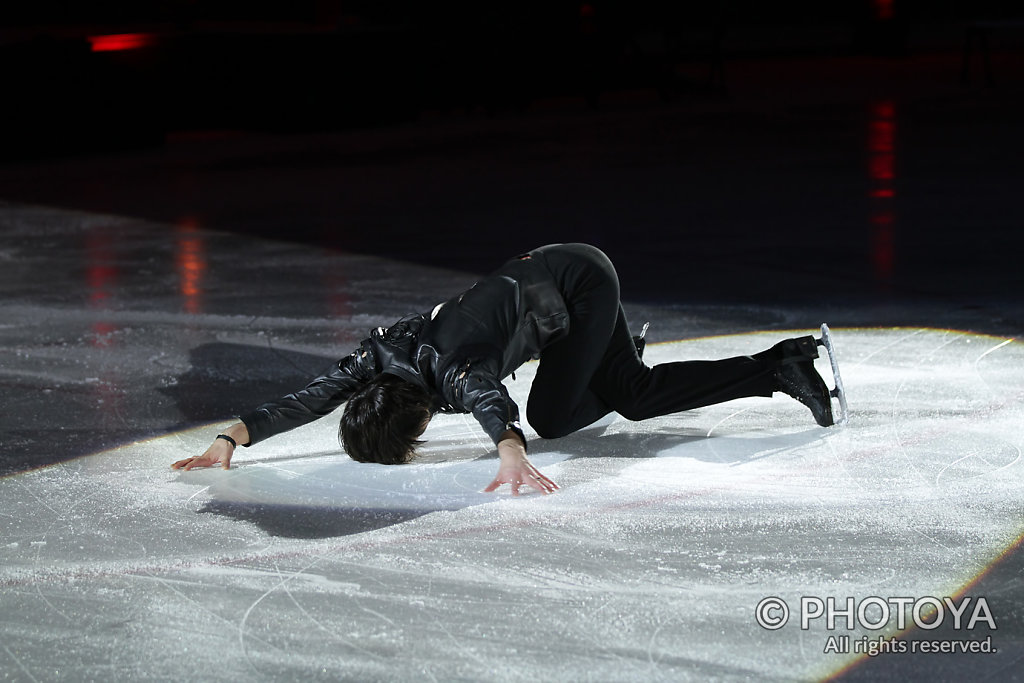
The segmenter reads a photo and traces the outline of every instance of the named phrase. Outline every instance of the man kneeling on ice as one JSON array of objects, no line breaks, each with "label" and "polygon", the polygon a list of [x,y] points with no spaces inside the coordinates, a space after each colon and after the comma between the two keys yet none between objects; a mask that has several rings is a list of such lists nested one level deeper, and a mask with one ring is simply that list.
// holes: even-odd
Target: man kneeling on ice
[{"label": "man kneeling on ice", "polygon": [[347,401],[340,425],[340,439],[347,453],[356,461],[396,464],[410,461],[432,416],[438,412],[471,413],[496,445],[500,463],[496,477],[484,490],[493,491],[506,482],[517,496],[523,483],[547,494],[559,488],[529,462],[517,407],[501,381],[533,357],[541,359],[527,405],[528,421],[543,439],[569,435],[614,411],[631,420],[641,420],[745,397],[785,393],[807,406],[820,426],[834,425],[831,397],[838,396],[845,421],[845,400],[832,353],[837,388],[831,392],[814,367],[818,345],[829,342],[823,325],[823,341],[809,336],[785,340],[757,354],[712,361],[680,361],[648,366],[642,362],[644,339],[630,334],[619,296],[619,282],[613,264],[601,250],[586,244],[554,244],[517,256],[464,292],[421,315],[408,316],[388,328],[378,328],[354,351],[299,391],[260,406],[218,436],[203,454],[173,463],[175,470],[220,465],[227,470],[237,444],[248,446],[326,415]]}]

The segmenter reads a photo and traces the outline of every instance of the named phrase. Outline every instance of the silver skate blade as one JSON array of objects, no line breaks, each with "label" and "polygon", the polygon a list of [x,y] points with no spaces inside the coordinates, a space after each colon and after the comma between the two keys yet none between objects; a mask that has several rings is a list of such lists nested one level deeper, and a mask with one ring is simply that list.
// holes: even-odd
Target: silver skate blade
[{"label": "silver skate blade", "polygon": [[831,366],[835,384],[835,388],[830,391],[830,396],[837,398],[839,403],[840,411],[840,417],[834,421],[834,425],[842,425],[847,423],[849,416],[848,407],[845,390],[840,373],[838,361],[828,325],[823,323],[821,326],[821,337],[820,342],[825,348],[827,352]]}]

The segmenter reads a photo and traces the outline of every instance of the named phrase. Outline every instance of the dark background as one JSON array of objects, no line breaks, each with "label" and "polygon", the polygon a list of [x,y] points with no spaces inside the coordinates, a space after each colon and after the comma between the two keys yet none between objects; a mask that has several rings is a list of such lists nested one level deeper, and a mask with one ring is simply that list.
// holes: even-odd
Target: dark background
[{"label": "dark background", "polygon": [[[914,32],[937,27],[952,29],[952,42],[959,42],[970,22],[1019,18],[1018,3],[991,1],[861,0],[770,2],[743,0],[695,2],[530,0],[521,2],[464,4],[447,2],[311,0],[298,2],[169,0],[151,3],[105,2],[78,3],[46,1],[6,6],[0,54],[5,80],[8,124],[3,131],[3,157],[13,158],[159,143],[168,131],[220,128],[286,131],[315,131],[416,120],[424,110],[479,106],[490,113],[522,110],[541,97],[575,95],[596,106],[602,93],[625,88],[652,87],[663,101],[677,101],[690,84],[678,78],[679,64],[705,63],[713,85],[725,86],[718,69],[726,59],[807,55],[908,55]],[[90,38],[123,34],[141,36],[137,49],[96,52]]]},{"label": "dark background", "polygon": [[[849,301],[948,300],[976,309],[1019,293],[1014,229],[1024,217],[1015,195],[1020,166],[1009,150],[1020,145],[1024,32],[1018,3],[908,0],[640,2],[542,1],[481,4],[320,0],[302,2],[170,1],[151,3],[26,2],[6,9],[0,43],[6,105],[0,130],[0,198],[175,222],[188,218],[209,227],[482,272],[498,262],[448,245],[478,239],[485,224],[517,244],[586,240],[610,251],[628,276],[627,294],[642,299],[822,303],[826,293],[812,284],[827,269],[843,273],[837,294]],[[377,165],[375,191],[353,198],[351,170]],[[877,159],[877,127],[889,125],[889,160]],[[571,160],[537,173],[525,166],[541,158]],[[893,201],[876,201],[880,183]]]}]

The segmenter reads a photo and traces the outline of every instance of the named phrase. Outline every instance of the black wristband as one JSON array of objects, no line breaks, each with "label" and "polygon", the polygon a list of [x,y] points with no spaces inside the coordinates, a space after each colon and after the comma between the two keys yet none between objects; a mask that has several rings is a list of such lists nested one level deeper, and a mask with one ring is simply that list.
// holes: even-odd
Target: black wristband
[{"label": "black wristband", "polygon": [[218,434],[216,439],[222,439],[230,443],[232,447],[237,448],[237,442],[231,437],[225,434]]}]

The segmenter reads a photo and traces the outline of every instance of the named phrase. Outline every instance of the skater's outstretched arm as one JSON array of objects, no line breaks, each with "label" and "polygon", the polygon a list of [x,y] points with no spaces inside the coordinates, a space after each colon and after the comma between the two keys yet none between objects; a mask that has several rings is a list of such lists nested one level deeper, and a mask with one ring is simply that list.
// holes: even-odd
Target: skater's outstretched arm
[{"label": "skater's outstretched arm", "polygon": [[501,484],[508,483],[514,495],[518,496],[521,485],[526,484],[545,494],[554,492],[560,487],[543,474],[528,460],[524,443],[516,431],[508,430],[502,437],[497,446],[500,462],[497,476],[483,491],[490,492],[496,490]]},{"label": "skater's outstretched arm", "polygon": [[[202,455],[183,459],[172,464],[172,469],[183,469],[187,471],[195,467],[211,467],[220,462],[223,469],[229,469],[231,459],[235,449],[235,444],[225,439],[217,438]],[[221,433],[231,438],[237,444],[244,444],[249,442],[249,436],[246,424],[238,422]]]},{"label": "skater's outstretched arm", "polygon": [[273,436],[306,424],[331,413],[367,382],[380,372],[375,363],[374,356],[366,347],[366,341],[356,351],[335,363],[301,390],[263,404],[254,410],[238,416],[249,432],[247,441],[238,441],[239,445],[253,445]]},{"label": "skater's outstretched arm", "polygon": [[303,389],[262,405],[255,410],[240,416],[242,420],[221,433],[231,438],[234,442],[219,438],[200,456],[182,459],[172,464],[172,468],[189,470],[195,467],[209,467],[220,463],[224,469],[228,469],[236,446],[248,446],[280,433],[290,430],[331,413],[375,373],[374,357],[362,345],[356,351],[334,364],[326,371],[314,379]]}]

